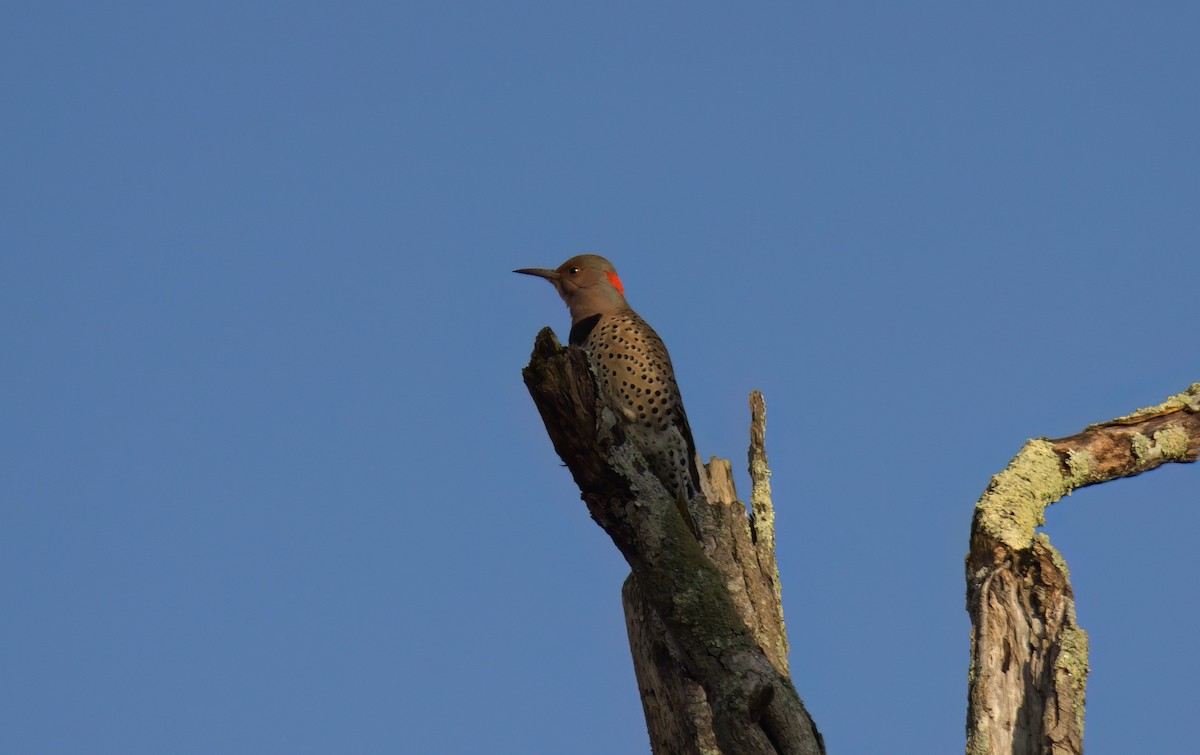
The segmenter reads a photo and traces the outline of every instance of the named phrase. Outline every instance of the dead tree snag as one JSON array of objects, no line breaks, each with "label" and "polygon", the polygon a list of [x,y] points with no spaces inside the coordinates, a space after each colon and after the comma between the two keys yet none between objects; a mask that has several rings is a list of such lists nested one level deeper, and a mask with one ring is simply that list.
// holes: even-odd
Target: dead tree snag
[{"label": "dead tree snag", "polygon": [[787,668],[787,649],[773,548],[773,520],[762,437],[766,409],[757,395],[750,468],[755,482],[753,523],[735,495],[728,462],[716,459],[706,466],[697,521],[698,538],[689,531],[670,496],[631,443],[621,443],[615,418],[599,399],[584,353],[577,347],[563,348],[548,328],[538,335],[524,378],[558,454],[571,471],[593,519],[607,532],[632,569],[622,592],[639,686],[655,753],[693,753],[817,755],[824,752],[818,732],[792,684]]}]

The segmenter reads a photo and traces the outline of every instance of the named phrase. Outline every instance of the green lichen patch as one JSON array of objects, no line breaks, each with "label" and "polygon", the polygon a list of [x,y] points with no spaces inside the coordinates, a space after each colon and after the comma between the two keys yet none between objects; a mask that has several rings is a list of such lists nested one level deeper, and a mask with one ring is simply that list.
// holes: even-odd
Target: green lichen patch
[{"label": "green lichen patch", "polygon": [[1028,441],[1005,469],[993,477],[990,485],[976,505],[976,526],[988,535],[1014,549],[1025,549],[1029,547],[1036,528],[1044,523],[1044,509],[1068,493],[1082,482],[1093,465],[1090,459],[1082,458],[1086,454],[1078,454],[1068,459],[1068,472],[1064,474],[1061,459],[1050,442],[1040,439]]},{"label": "green lichen patch", "polygon": [[1131,447],[1131,451],[1135,459],[1142,463],[1147,461],[1153,456],[1153,443],[1151,439],[1140,433],[1135,433],[1130,437]]},{"label": "green lichen patch", "polygon": [[1187,454],[1189,447],[1189,436],[1186,430],[1178,426],[1169,426],[1156,432],[1150,437],[1140,433],[1135,433],[1130,436],[1132,454],[1139,463],[1143,464],[1160,461],[1168,461],[1181,459]]},{"label": "green lichen patch", "polygon": [[1095,472],[1096,466],[1095,460],[1091,454],[1085,451],[1074,449],[1068,450],[1068,468],[1071,479],[1080,482],[1091,479]]},{"label": "green lichen patch", "polygon": [[1043,533],[1036,533],[1033,538],[1045,550],[1054,566],[1062,575],[1065,581],[1069,582],[1070,574],[1067,564],[1059,551],[1051,544],[1048,536]]},{"label": "green lichen patch", "polygon": [[1123,423],[1140,420],[1150,416],[1157,416],[1177,411],[1200,412],[1200,383],[1194,383],[1183,392],[1169,398],[1158,406],[1142,408],[1128,415],[1116,418],[1113,422]]},{"label": "green lichen patch", "polygon": [[1182,459],[1189,450],[1189,434],[1180,426],[1171,426],[1154,433],[1153,438],[1155,444],[1159,449],[1163,457],[1167,459]]},{"label": "green lichen patch", "polygon": [[1088,661],[1089,649],[1089,639],[1086,631],[1077,627],[1072,626],[1063,628],[1059,644],[1060,651],[1055,659],[1056,681],[1058,685],[1066,685],[1066,689],[1059,689],[1060,699],[1068,693],[1073,701],[1073,711],[1081,733],[1084,725],[1087,676],[1090,670]]}]

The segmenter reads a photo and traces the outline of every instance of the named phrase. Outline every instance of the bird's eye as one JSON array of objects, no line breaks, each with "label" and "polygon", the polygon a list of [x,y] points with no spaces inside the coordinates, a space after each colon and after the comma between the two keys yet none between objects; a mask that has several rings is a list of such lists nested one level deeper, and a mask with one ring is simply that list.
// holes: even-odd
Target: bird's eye
[{"label": "bird's eye", "polygon": [[568,271],[568,274],[573,275],[577,274],[579,272],[579,268],[575,267],[571,267]]}]

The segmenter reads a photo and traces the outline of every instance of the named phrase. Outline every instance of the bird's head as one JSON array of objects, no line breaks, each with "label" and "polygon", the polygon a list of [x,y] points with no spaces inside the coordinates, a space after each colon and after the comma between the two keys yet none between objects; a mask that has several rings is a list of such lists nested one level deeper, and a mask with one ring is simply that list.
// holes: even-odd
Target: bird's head
[{"label": "bird's head", "polygon": [[570,310],[573,324],[595,315],[613,314],[628,309],[622,284],[613,265],[606,258],[593,254],[585,254],[571,258],[554,270],[541,268],[519,269],[513,272],[545,278],[552,283]]}]

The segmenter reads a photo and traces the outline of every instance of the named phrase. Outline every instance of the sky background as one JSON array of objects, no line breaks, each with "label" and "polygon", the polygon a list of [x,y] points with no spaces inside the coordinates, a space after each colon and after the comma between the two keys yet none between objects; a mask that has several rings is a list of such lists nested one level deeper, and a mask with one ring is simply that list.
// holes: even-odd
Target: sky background
[{"label": "sky background", "polygon": [[[569,315],[548,284],[509,272],[595,251],[618,265],[630,301],[669,345],[701,454],[733,458],[744,496],[749,391],[765,391],[783,587],[795,682],[833,753],[962,752],[968,651],[963,566],[973,502],[1028,437],[1058,437],[1164,399],[1200,379],[1196,324],[1200,305],[1200,7],[1192,3],[764,3],[443,3],[8,3],[0,14],[0,751],[11,753],[648,753],[618,593],[628,567],[583,507],[519,376],[541,326],[566,334]],[[1077,493],[1049,511],[1046,530],[1071,567],[1080,622],[1092,639],[1086,738],[1089,754],[1184,751],[1191,745],[1200,651],[1194,583],[1200,469],[1180,465]]]}]

